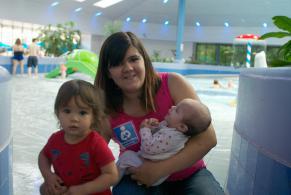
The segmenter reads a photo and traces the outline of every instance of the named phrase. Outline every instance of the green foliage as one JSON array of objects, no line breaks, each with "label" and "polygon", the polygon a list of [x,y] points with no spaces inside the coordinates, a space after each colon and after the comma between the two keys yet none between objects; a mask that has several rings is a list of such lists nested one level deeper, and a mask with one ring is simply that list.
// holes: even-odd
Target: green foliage
[{"label": "green foliage", "polygon": [[159,50],[153,50],[153,55],[150,57],[152,62],[161,62],[170,63],[174,61],[170,58],[168,57],[163,58],[162,56],[161,58],[161,51]]},{"label": "green foliage", "polygon": [[153,53],[152,57],[151,58],[152,61],[157,62],[161,62],[162,61],[160,53],[162,52],[158,50],[154,50]]},{"label": "green foliage", "polygon": [[119,32],[120,32],[122,28],[122,24],[121,21],[111,21],[113,22],[109,22],[104,25],[104,34],[107,36],[109,36],[114,33]]},{"label": "green foliage", "polygon": [[[272,19],[274,24],[280,29],[284,31],[276,32],[270,32],[265,34],[260,37],[260,39],[275,38],[279,38],[290,37],[291,39],[291,18],[290,18],[286,16],[274,16]],[[278,59],[276,59],[270,62],[270,65],[273,66],[283,66],[290,65],[291,63],[291,40],[289,40],[289,41],[280,47],[278,51]]]},{"label": "green foliage", "polygon": [[40,33],[38,37],[43,44],[44,48],[46,52],[46,55],[59,56],[66,52],[75,50],[76,49],[80,48],[81,42],[81,33],[80,31],[75,29],[75,23],[71,21],[70,22],[66,22],[63,24],[58,24],[54,26],[50,24],[40,29]]},{"label": "green foliage", "polygon": [[271,66],[274,67],[289,66],[290,66],[290,62],[277,59],[274,59],[270,61]]}]

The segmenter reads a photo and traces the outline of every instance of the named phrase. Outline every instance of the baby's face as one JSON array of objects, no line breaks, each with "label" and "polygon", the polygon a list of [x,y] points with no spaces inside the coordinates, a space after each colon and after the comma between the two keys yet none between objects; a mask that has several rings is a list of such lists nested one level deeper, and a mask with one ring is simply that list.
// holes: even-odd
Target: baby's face
[{"label": "baby's face", "polygon": [[177,128],[179,131],[180,129],[178,127],[182,124],[183,124],[183,119],[185,114],[184,109],[185,111],[185,106],[187,106],[182,100],[177,106],[173,106],[169,109],[168,113],[165,117],[165,120],[170,128]]}]

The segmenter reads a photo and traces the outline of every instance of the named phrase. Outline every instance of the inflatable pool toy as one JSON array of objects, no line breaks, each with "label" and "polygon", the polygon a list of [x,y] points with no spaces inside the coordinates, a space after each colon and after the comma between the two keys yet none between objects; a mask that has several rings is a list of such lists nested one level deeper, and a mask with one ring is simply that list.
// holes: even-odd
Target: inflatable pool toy
[{"label": "inflatable pool toy", "polygon": [[[98,58],[96,54],[90,51],[82,49],[76,49],[66,57],[66,63],[64,64],[67,69],[66,70],[66,75],[72,74],[72,73],[76,72],[80,72],[88,75],[94,78],[96,74],[98,63]],[[48,78],[54,78],[61,75],[61,71],[59,67],[48,73],[45,77]]]}]

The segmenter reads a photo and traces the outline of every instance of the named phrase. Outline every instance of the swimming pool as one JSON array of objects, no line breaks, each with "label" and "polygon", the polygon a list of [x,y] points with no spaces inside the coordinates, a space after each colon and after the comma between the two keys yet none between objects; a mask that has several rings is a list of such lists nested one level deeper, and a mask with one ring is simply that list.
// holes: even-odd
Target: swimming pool
[{"label": "swimming pool", "polygon": [[[41,75],[38,79],[34,79],[25,77],[13,77],[12,82],[12,121],[13,143],[13,173],[14,195],[31,194],[38,194],[37,186],[43,181],[37,165],[37,159],[39,151],[46,142],[48,137],[58,128],[56,119],[53,110],[54,99],[61,84],[67,80],[57,79],[44,79]],[[212,81],[214,77],[187,76],[186,78],[197,91],[201,99],[209,108],[211,112],[214,126],[216,131],[218,142],[217,146],[206,155],[205,160],[208,167],[213,173],[223,187],[225,184],[228,166],[231,143],[232,132],[235,115],[235,105],[231,104],[235,99],[237,91],[236,88],[215,89],[211,88]],[[228,79],[233,79],[237,86],[237,77],[218,77],[222,84],[227,83]],[[118,149],[115,143],[110,143],[110,147],[112,148],[114,155],[118,155]]]},{"label": "swimming pool", "polygon": [[[208,106],[210,110],[212,116],[214,129],[215,129],[217,138],[217,143],[216,147],[209,152],[204,159],[207,165],[208,169],[210,169],[216,178],[224,188],[226,183],[227,177],[228,168],[230,152],[231,148],[233,127],[235,118],[236,108],[236,101],[238,82],[238,76],[210,76],[206,77],[192,76],[186,76],[187,79],[196,90],[202,102]],[[217,79],[223,86],[227,86],[228,81],[232,81],[234,84],[234,88],[221,88],[217,89],[212,87],[212,83],[214,79]]]}]

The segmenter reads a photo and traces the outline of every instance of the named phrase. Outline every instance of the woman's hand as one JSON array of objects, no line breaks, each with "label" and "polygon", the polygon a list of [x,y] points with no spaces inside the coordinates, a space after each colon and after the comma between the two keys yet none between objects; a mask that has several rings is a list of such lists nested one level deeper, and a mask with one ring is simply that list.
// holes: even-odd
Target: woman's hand
[{"label": "woman's hand", "polygon": [[161,166],[160,166],[159,162],[154,162],[147,160],[144,159],[144,161],[142,165],[138,167],[130,167],[128,170],[128,171],[131,175],[131,177],[132,179],[137,181],[138,184],[143,184],[149,187],[161,178],[165,176],[162,171],[163,171]]}]

